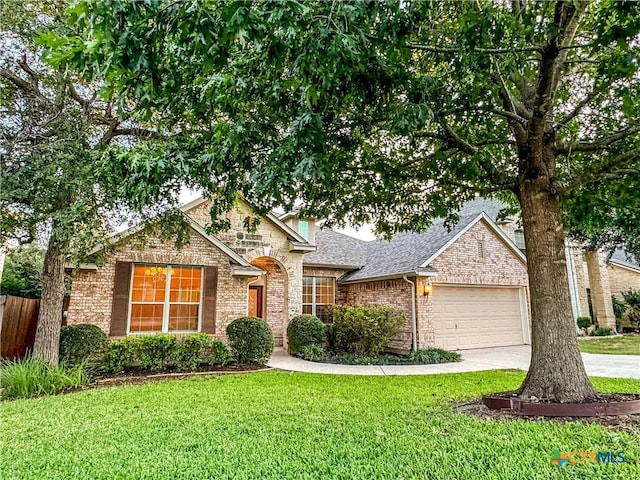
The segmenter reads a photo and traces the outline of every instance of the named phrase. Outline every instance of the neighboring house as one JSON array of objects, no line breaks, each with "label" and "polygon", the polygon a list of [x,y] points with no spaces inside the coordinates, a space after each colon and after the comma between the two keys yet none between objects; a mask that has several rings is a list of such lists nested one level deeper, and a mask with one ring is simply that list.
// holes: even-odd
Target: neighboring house
[{"label": "neighboring house", "polygon": [[313,220],[303,220],[292,214],[277,218],[273,213],[262,219],[255,233],[248,234],[242,225],[252,210],[243,200],[225,216],[231,221],[231,230],[219,235],[208,235],[204,228],[210,221],[208,201],[201,199],[181,207],[192,227],[190,243],[178,252],[172,243],[148,237],[141,248],[139,230],[133,229],[118,236],[103,265],[83,264],[73,279],[67,323],[94,323],[113,337],[154,332],[182,333],[200,331],[225,339],[225,327],[236,317],[252,315],[264,318],[273,330],[277,345],[286,344],[286,324],[293,315],[304,312],[322,316],[327,306],[335,303],[389,305],[405,311],[408,321],[390,347],[400,350],[437,345],[451,349],[512,345],[529,343],[526,261],[523,254],[488,214],[482,212],[462,213],[460,221],[450,233],[439,220],[425,234],[399,234],[390,242],[376,241],[366,242],[328,230],[318,230]]}]

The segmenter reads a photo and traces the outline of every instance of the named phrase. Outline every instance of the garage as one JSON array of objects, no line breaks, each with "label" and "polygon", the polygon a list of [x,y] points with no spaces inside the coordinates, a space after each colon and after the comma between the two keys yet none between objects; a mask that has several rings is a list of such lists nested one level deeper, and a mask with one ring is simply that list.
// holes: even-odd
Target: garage
[{"label": "garage", "polygon": [[525,291],[522,287],[443,286],[434,285],[432,297],[435,346],[451,350],[507,346],[528,343],[528,328]]}]

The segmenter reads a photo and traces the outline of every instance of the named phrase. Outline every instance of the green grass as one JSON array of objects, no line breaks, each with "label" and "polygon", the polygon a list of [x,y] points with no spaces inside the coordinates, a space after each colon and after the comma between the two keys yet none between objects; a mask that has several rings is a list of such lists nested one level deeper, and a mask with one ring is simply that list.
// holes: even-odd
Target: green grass
[{"label": "green grass", "polygon": [[[270,371],[250,374],[197,378],[91,390],[72,394],[0,403],[1,426],[0,471],[2,479],[253,479],[483,479],[636,479],[640,466],[640,436],[595,425],[518,420],[501,422],[471,418],[453,411],[448,402],[469,399],[484,393],[514,389],[524,379],[521,371],[497,371],[439,375],[390,377],[334,376]],[[628,462],[623,464],[574,464],[560,468],[549,461],[553,450],[624,451]],[[597,388],[603,391],[640,392],[640,381],[623,379],[594,379]]]},{"label": "green grass", "polygon": [[628,336],[608,338],[589,339],[581,340],[579,343],[580,351],[588,353],[607,354],[632,355],[640,355],[640,335],[636,335],[632,336]]}]

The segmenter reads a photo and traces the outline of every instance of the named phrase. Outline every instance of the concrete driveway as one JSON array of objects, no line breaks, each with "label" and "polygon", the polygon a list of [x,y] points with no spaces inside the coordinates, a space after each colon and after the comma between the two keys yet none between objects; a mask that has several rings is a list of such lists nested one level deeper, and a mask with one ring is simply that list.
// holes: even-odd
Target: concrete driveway
[{"label": "concrete driveway", "polygon": [[[462,362],[433,365],[381,366],[364,366],[338,365],[310,362],[290,356],[282,349],[276,349],[267,366],[284,370],[313,373],[336,374],[369,375],[414,375],[444,373],[466,372],[499,369],[516,369],[527,370],[530,360],[530,345],[521,345],[519,346],[501,347],[466,350],[460,351],[463,358]],[[583,358],[588,375],[595,376],[629,378],[640,378],[640,356],[628,355],[609,355],[582,353]]]}]

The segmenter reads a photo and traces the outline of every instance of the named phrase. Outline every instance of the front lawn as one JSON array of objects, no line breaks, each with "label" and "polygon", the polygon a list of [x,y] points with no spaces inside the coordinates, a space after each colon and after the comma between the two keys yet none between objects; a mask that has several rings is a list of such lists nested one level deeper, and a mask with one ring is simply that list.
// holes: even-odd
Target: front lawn
[{"label": "front lawn", "polygon": [[[390,377],[336,376],[269,371],[265,372],[150,383],[143,385],[95,389],[73,394],[1,403],[1,478],[6,479],[206,479],[320,479],[522,479],[585,478],[636,479],[640,462],[640,433],[628,433],[593,424],[514,420],[505,422],[475,419],[452,411],[450,400],[463,401],[484,393],[514,389],[523,380],[523,372],[497,371],[439,375]],[[563,451],[623,451],[628,463],[614,464],[568,464],[561,469],[550,461],[554,448]],[[640,381],[623,379],[594,379],[596,385],[601,391],[640,392]]]},{"label": "front lawn", "polygon": [[640,335],[607,338],[602,338],[594,339],[590,338],[582,340],[579,343],[580,351],[588,353],[607,354],[630,355],[640,355]]}]

